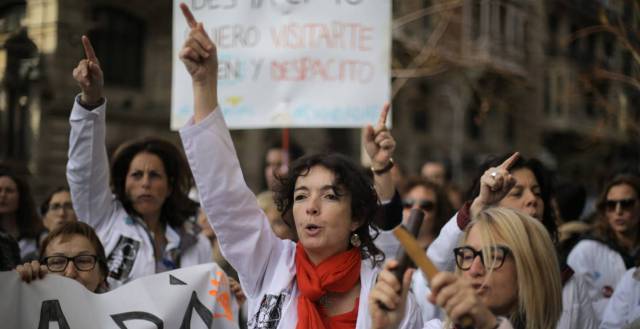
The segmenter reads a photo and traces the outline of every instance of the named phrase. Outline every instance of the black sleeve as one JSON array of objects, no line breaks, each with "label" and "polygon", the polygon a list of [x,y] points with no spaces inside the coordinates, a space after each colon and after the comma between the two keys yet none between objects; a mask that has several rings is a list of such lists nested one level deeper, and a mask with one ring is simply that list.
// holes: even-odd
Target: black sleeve
[{"label": "black sleeve", "polygon": [[391,230],[401,223],[403,214],[402,200],[398,191],[395,189],[394,195],[390,202],[381,206],[379,210],[374,219],[374,224],[379,228],[386,231]]}]

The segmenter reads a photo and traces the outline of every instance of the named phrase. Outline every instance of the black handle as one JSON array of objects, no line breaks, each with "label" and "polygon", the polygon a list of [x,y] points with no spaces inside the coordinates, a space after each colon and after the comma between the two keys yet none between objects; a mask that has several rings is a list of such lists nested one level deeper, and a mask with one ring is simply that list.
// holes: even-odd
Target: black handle
[{"label": "black handle", "polygon": [[[408,255],[400,245],[397,253],[395,258],[398,262],[398,265],[390,271],[396,276],[396,277],[401,284],[402,284],[403,275],[407,268],[413,263]],[[402,224],[413,237],[417,237],[424,218],[424,212],[419,209],[412,209],[405,225]],[[379,302],[379,306],[386,311],[390,310],[383,304]]]},{"label": "black handle", "polygon": [[[412,209],[411,211],[405,227],[410,234],[414,237],[418,236],[424,217],[424,212],[419,209]],[[398,281],[402,283],[403,275],[407,268],[411,266],[413,263],[410,258],[401,246],[397,253],[395,258],[399,264],[391,272],[397,277]]]}]

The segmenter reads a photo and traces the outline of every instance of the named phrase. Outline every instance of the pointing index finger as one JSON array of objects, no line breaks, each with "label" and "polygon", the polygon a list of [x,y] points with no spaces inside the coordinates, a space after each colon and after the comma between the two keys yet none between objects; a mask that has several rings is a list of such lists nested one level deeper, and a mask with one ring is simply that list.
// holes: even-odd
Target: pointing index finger
[{"label": "pointing index finger", "polygon": [[511,156],[502,163],[498,168],[509,170],[514,163],[518,160],[520,154],[518,153],[520,152],[514,152]]},{"label": "pointing index finger", "polygon": [[82,38],[82,42],[85,53],[86,58],[91,61],[95,63],[99,62],[95,54],[94,48],[93,48],[91,43],[88,37],[83,35]]},{"label": "pointing index finger", "polygon": [[184,3],[180,3],[180,8],[190,28],[194,28],[197,27],[197,21],[190,10],[188,6]]},{"label": "pointing index finger", "polygon": [[379,119],[376,127],[377,129],[378,130],[382,128],[386,127],[386,123],[388,115],[390,109],[390,105],[389,103],[385,103],[379,117]]}]

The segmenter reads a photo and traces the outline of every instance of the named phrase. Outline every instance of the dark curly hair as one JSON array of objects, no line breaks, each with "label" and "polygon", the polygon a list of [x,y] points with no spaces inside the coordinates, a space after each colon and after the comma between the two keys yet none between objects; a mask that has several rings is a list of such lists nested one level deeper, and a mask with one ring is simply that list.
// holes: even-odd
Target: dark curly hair
[{"label": "dark curly hair", "polygon": [[[529,169],[534,175],[539,185],[541,197],[544,207],[542,218],[541,220],[554,242],[557,242],[557,226],[554,213],[552,208],[551,201],[553,190],[553,185],[554,181],[553,174],[538,160],[534,158],[527,158],[520,156],[511,166],[510,171],[521,169]],[[474,180],[471,188],[467,194],[467,200],[473,200],[480,194],[480,179],[484,172],[491,167],[496,167],[502,163],[514,153],[511,152],[498,157],[491,157],[484,162],[479,168]]]},{"label": "dark curly hair", "polygon": [[295,230],[294,220],[292,212],[295,186],[298,177],[307,175],[312,167],[321,166],[333,172],[335,176],[334,185],[343,187],[346,192],[351,196],[351,212],[353,219],[362,223],[354,232],[360,237],[361,243],[360,250],[363,259],[370,258],[374,266],[383,261],[384,257],[383,253],[374,245],[373,241],[378,235],[378,229],[372,224],[380,206],[378,196],[373,186],[373,181],[365,173],[363,169],[345,156],[334,153],[328,154],[315,154],[302,157],[292,163],[286,176],[277,177],[280,183],[278,188],[274,195],[274,199],[284,221]]},{"label": "dark curly hair", "polygon": [[126,194],[125,187],[127,174],[133,158],[140,153],[149,153],[158,156],[163,163],[171,193],[163,204],[160,217],[161,222],[179,229],[188,218],[195,215],[199,205],[189,198],[188,194],[193,185],[193,180],[184,156],[175,145],[168,141],[158,138],[148,137],[120,145],[114,153],[111,165],[111,180],[113,191],[128,213],[138,215]]},{"label": "dark curly hair", "polygon": [[44,228],[39,216],[35,201],[31,193],[30,187],[26,180],[8,167],[9,166],[0,165],[0,177],[9,177],[16,185],[19,198],[18,205],[15,216],[20,236],[19,238],[25,238],[38,239]]}]

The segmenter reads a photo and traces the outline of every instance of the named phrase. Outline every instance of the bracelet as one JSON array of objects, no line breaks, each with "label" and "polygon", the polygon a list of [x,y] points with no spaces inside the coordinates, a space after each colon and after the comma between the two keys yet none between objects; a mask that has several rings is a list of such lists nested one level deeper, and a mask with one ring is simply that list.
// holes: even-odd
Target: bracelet
[{"label": "bracelet", "polygon": [[392,158],[390,158],[388,164],[384,166],[384,167],[380,169],[375,169],[372,165],[371,170],[374,175],[381,175],[388,172],[393,168],[394,164],[394,162]]},{"label": "bracelet", "polygon": [[78,95],[76,99],[77,103],[87,110],[91,111],[92,110],[104,104],[105,99],[102,97],[99,99],[97,103],[93,104],[87,104],[82,101],[81,95]]}]

